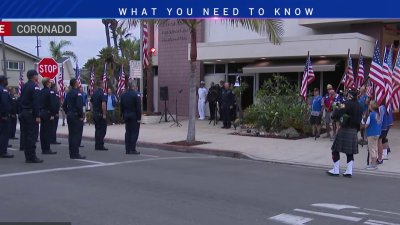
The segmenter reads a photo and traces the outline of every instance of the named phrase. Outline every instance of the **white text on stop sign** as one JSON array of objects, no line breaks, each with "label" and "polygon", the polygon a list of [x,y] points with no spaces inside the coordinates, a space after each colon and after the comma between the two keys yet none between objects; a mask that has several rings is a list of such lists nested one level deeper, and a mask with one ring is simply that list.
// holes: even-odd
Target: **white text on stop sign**
[{"label": "white text on stop sign", "polygon": [[45,73],[53,73],[57,71],[58,67],[57,65],[39,65],[39,72],[40,74]]}]

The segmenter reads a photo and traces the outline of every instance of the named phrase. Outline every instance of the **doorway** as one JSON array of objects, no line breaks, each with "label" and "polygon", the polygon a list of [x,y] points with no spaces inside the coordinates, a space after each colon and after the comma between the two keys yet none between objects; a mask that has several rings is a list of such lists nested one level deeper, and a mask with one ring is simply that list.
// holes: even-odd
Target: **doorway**
[{"label": "doorway", "polygon": [[[249,76],[240,76],[240,78],[242,83],[245,82],[248,86],[243,92],[241,96],[241,105],[243,110],[247,108],[251,105],[254,104],[254,89],[255,85],[254,80],[255,82],[255,76],[253,75]],[[236,75],[229,75],[228,77],[228,81],[230,84],[234,84],[236,80]]]}]

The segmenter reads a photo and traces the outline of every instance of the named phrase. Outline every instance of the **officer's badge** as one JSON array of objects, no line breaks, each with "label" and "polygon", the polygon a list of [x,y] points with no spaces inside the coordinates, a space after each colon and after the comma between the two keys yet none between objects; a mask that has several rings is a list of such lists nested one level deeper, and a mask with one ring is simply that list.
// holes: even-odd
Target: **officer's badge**
[{"label": "officer's badge", "polygon": [[40,88],[36,86],[35,89],[36,90],[40,90]]},{"label": "officer's badge", "polygon": [[78,96],[82,96],[82,94],[80,93],[78,93]]},{"label": "officer's badge", "polygon": [[54,94],[54,91],[50,91],[51,94]]}]

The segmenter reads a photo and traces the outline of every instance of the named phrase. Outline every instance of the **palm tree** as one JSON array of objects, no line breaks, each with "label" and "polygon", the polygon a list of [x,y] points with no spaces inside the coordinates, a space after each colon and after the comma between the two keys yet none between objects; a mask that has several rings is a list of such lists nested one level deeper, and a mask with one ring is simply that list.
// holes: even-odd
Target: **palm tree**
[{"label": "palm tree", "polygon": [[116,30],[116,33],[118,37],[118,47],[121,52],[121,57],[124,58],[125,58],[125,53],[122,48],[125,46],[122,46],[128,42],[125,42],[130,40],[126,39],[131,36],[131,33],[127,32],[130,30],[122,23],[120,24],[119,24]]},{"label": "palm tree", "polygon": [[104,24],[105,28],[106,37],[107,43],[107,47],[111,48],[109,47],[111,47],[110,34],[110,28],[109,30],[110,21],[112,20],[108,19],[102,19],[102,23]]},{"label": "palm tree", "polygon": [[[197,50],[197,31],[198,25],[204,22],[204,19],[179,19],[178,22],[186,25],[189,29],[191,39],[190,52],[191,73],[189,77],[189,119],[187,136],[186,141],[188,142],[192,142],[196,141],[195,136],[196,100],[196,83],[195,76],[196,72]],[[275,44],[279,44],[283,33],[283,25],[281,20],[267,19],[258,20],[246,19],[220,19],[221,22],[231,26],[238,27],[243,27],[247,29],[258,33],[263,35],[267,35],[270,41]],[[136,20],[128,20],[128,24],[132,26],[136,26],[139,22]]]},{"label": "palm tree", "polygon": [[115,48],[118,49],[118,35],[117,33],[118,23],[119,25],[118,20],[114,19],[110,20],[110,23],[109,28],[110,28]]},{"label": "palm tree", "polygon": [[63,48],[67,47],[72,45],[73,44],[69,41],[65,40],[59,40],[61,41],[57,43],[56,41],[50,41],[49,46],[50,44],[50,52],[52,57],[56,60],[58,60],[62,58],[63,57],[70,57],[75,61],[77,61],[77,57],[74,52],[70,51],[63,51]]}]

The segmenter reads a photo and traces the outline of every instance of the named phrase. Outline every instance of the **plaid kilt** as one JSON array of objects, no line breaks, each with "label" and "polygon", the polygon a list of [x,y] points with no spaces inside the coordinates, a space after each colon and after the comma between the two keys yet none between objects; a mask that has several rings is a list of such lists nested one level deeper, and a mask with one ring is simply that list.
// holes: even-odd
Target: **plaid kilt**
[{"label": "plaid kilt", "polygon": [[348,154],[358,154],[358,145],[357,134],[357,130],[353,128],[340,128],[333,143],[331,150],[334,151],[343,153]]}]

